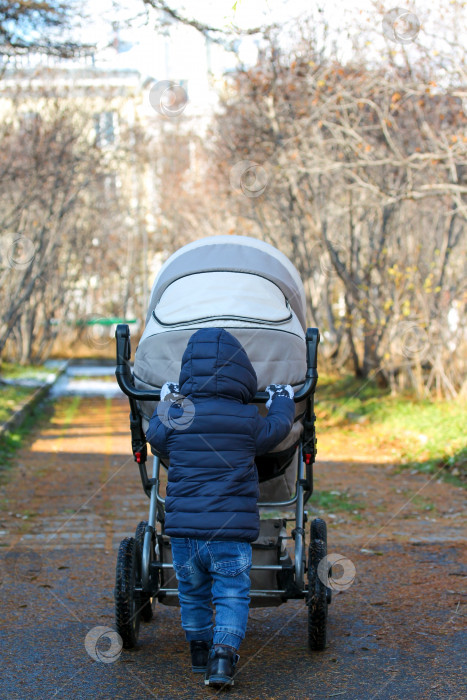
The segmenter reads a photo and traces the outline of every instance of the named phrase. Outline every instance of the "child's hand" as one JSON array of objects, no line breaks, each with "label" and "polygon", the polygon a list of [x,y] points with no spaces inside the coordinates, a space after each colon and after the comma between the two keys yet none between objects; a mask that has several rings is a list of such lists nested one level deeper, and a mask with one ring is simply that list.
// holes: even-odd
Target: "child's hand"
[{"label": "child's hand", "polygon": [[178,383],[174,382],[166,382],[161,388],[160,397],[160,401],[164,401],[166,397],[170,394],[179,394],[179,387]]},{"label": "child's hand", "polygon": [[291,385],[271,384],[266,387],[266,390],[269,394],[269,399],[266,404],[266,406],[269,410],[273,399],[279,396],[287,397],[293,400],[294,394],[293,389]]}]

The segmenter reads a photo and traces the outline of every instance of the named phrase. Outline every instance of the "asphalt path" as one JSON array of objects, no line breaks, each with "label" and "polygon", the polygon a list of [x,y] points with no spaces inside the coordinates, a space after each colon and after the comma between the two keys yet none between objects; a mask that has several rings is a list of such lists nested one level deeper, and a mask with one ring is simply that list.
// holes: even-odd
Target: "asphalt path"
[{"label": "asphalt path", "polygon": [[[14,466],[3,473],[0,519],[0,698],[8,700],[32,698],[83,699],[189,699],[221,695],[260,700],[338,698],[342,700],[466,698],[465,676],[465,529],[461,523],[465,499],[463,491],[426,475],[394,472],[393,465],[343,460],[322,446],[316,472],[316,489],[351,489],[354,497],[365,504],[362,515],[328,513],[330,551],[339,552],[355,565],[356,577],[352,586],[336,594],[329,609],[328,646],[324,652],[312,653],[307,649],[307,609],[304,601],[290,601],[276,608],[252,608],[234,687],[227,692],[204,688],[202,676],[191,673],[188,649],[180,623],[179,608],[155,604],[153,621],[142,626],[137,650],[121,650],[114,634],[113,590],[117,547],[121,538],[133,533],[138,521],[147,517],[148,506],[130,450],[127,403],[117,395],[73,397],[65,393],[42,409],[42,418],[27,444],[19,452]],[[434,514],[415,506],[415,495],[422,492],[436,504]],[[311,518],[317,513],[311,500],[308,509]]]}]

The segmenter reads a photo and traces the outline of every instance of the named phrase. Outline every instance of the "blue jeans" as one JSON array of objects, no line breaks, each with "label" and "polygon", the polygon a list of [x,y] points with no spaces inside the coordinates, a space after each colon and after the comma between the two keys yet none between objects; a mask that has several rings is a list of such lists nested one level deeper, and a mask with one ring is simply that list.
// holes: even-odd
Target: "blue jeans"
[{"label": "blue jeans", "polygon": [[[250,586],[249,572],[252,562],[252,553],[251,544],[244,542],[171,537],[173,562],[178,584],[182,624],[187,641],[196,640],[213,641],[213,644],[224,644],[238,649],[246,631],[250,598],[249,594]],[[212,614],[211,599],[215,606],[216,613],[214,632],[212,628]]]}]

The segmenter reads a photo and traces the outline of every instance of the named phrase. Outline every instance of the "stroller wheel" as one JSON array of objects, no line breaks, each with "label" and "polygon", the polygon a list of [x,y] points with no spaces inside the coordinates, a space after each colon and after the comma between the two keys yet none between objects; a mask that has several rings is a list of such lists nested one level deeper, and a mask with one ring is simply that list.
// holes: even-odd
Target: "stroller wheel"
[{"label": "stroller wheel", "polygon": [[135,539],[130,536],[121,541],[118,553],[116,572],[116,582],[114,594],[115,602],[116,628],[122,639],[123,647],[127,649],[132,648],[136,645],[138,639],[141,613],[138,594],[135,594],[135,586],[140,577],[140,563],[139,554]]},{"label": "stroller wheel", "polygon": [[[150,593],[142,591],[139,594],[139,605],[142,622],[149,622],[153,617],[152,600]],[[142,556],[145,531],[147,525],[147,521],[141,521],[138,525],[136,529],[135,537],[139,560],[140,561],[142,560]],[[138,584],[140,587],[142,582],[140,578]]]},{"label": "stroller wheel", "polygon": [[326,645],[326,634],[328,599],[328,588],[325,582],[321,580],[318,574],[318,566],[320,562],[327,554],[327,532],[325,520],[318,518],[312,521],[310,529],[310,537],[308,571],[308,643],[311,650],[316,651],[324,650]]}]

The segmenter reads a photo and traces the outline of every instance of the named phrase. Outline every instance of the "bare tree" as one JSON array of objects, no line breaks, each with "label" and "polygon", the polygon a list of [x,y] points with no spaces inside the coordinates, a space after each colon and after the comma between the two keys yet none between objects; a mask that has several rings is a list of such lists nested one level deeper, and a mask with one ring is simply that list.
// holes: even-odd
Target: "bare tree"
[{"label": "bare tree", "polygon": [[91,48],[77,43],[72,37],[72,30],[78,18],[82,17],[82,4],[75,1],[67,2],[60,0],[34,0],[22,1],[0,0],[0,56],[7,57],[26,53],[31,51],[65,57],[73,56],[79,51]]},{"label": "bare tree", "polygon": [[467,178],[466,126],[459,85],[438,86],[434,81],[426,82],[417,66],[381,68],[362,64],[344,65],[318,56],[307,38],[290,54],[273,43],[253,69],[238,73],[225,99],[223,113],[218,118],[217,167],[234,186],[222,193],[248,230],[282,248],[294,260],[308,288],[311,319],[323,329],[330,356],[339,362],[351,360],[357,376],[374,377],[383,383],[407,380],[421,392],[436,385],[441,392],[452,395],[460,384],[461,366],[451,360],[456,331],[448,320],[453,311],[463,317],[464,272],[462,261],[465,245]]},{"label": "bare tree", "polygon": [[121,264],[128,249],[129,231],[126,218],[131,194],[119,185],[118,178],[130,148],[134,153],[134,140],[130,145],[125,125],[121,129],[121,146],[109,151],[101,148],[94,138],[94,115],[67,102],[50,97],[40,115],[27,113],[20,119],[4,119],[0,126],[2,133],[0,180],[0,229],[1,233],[0,276],[0,355],[8,342],[10,355],[22,362],[37,361],[46,357],[59,332],[72,339],[76,334],[76,320],[92,317],[117,315],[124,304],[125,290],[122,279],[129,278],[134,286],[141,277],[141,271]]},{"label": "bare tree", "polygon": [[157,12],[158,19],[156,25],[163,28],[165,24],[174,22],[191,27],[204,36],[207,40],[223,45],[227,50],[235,51],[235,39],[239,36],[257,35],[265,31],[265,27],[257,27],[242,29],[231,24],[227,27],[217,26],[201,21],[193,14],[181,9],[177,8],[171,3],[165,2],[165,0],[143,0],[144,4]]}]

